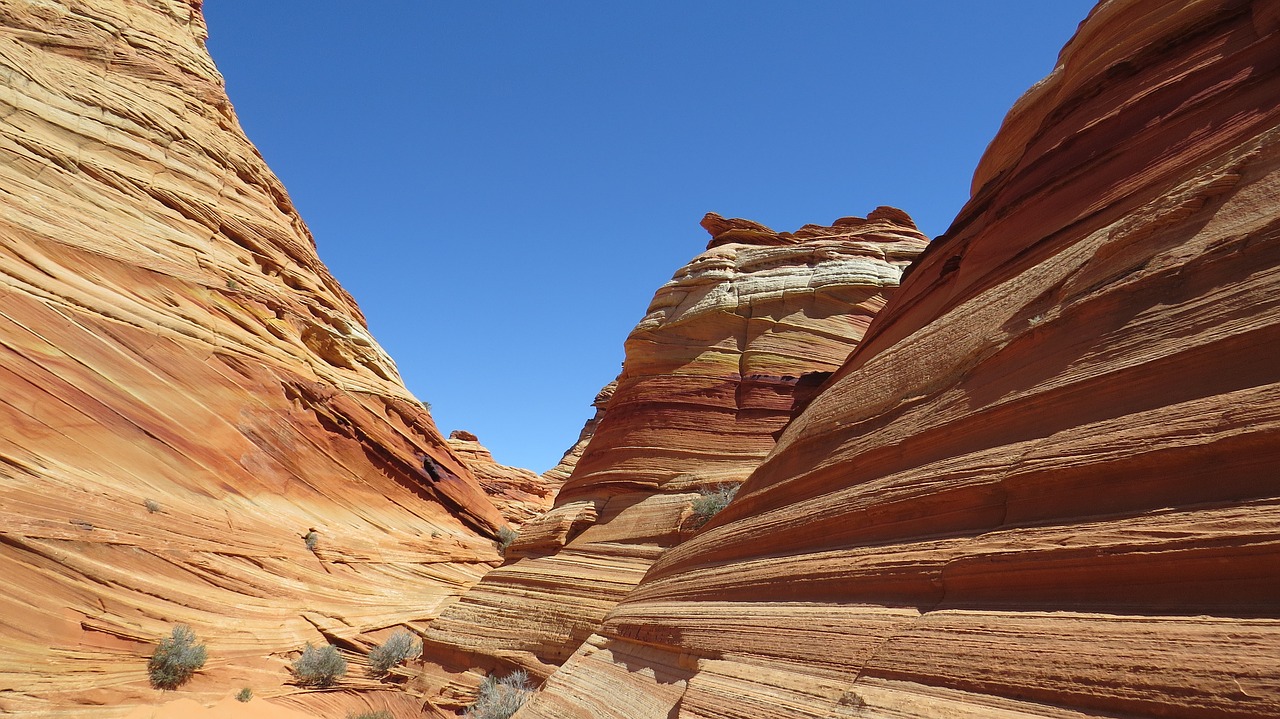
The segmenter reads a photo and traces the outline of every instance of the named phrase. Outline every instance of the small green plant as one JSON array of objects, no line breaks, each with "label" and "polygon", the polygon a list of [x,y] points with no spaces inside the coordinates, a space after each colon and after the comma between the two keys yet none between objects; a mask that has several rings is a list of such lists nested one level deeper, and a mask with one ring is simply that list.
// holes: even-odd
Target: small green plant
[{"label": "small green plant", "polygon": [[384,710],[379,710],[360,713],[349,713],[346,715],[346,719],[394,719],[394,715],[390,711]]},{"label": "small green plant", "polygon": [[386,674],[394,667],[411,657],[416,656],[421,653],[421,644],[411,632],[404,630],[397,630],[384,643],[371,650],[368,656],[370,663],[371,672],[376,676],[381,676]]},{"label": "small green plant", "polygon": [[240,690],[236,695],[236,700],[243,703],[249,702],[253,696],[252,688],[246,687]]},{"label": "small green plant", "polygon": [[477,699],[466,711],[466,716],[476,719],[508,719],[528,700],[533,690],[528,681],[527,673],[521,669],[501,678],[491,675],[485,678],[479,688]]},{"label": "small green plant", "polygon": [[512,529],[508,526],[504,526],[498,530],[498,548],[500,552],[505,553],[506,549],[518,538],[518,532]]},{"label": "small green plant", "polygon": [[304,542],[308,550],[313,551],[314,552],[318,544],[318,534],[313,530],[303,535]]},{"label": "small green plant", "polygon": [[700,527],[704,525],[713,517],[721,511],[733,500],[738,490],[738,485],[719,485],[712,488],[701,489],[698,497],[693,500],[692,507],[695,518],[695,526]]},{"label": "small green plant", "polygon": [[161,505],[153,499],[147,499],[144,503],[145,507],[149,513],[157,513],[161,511]]},{"label": "small green plant", "polygon": [[292,670],[299,684],[304,686],[325,687],[332,685],[335,681],[346,674],[346,662],[340,655],[336,647],[327,644],[319,649],[307,643],[301,654],[292,664]]},{"label": "small green plant", "polygon": [[180,624],[173,627],[171,634],[160,642],[148,663],[148,672],[152,686],[159,689],[173,689],[184,683],[199,669],[204,665],[207,657],[206,646],[196,644],[196,636],[189,626]]}]

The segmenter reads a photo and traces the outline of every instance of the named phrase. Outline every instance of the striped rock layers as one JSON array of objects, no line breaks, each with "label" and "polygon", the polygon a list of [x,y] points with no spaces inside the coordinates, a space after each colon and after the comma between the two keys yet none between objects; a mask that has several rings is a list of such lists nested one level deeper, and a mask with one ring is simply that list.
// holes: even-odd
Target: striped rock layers
[{"label": "striped rock layers", "polygon": [[531,470],[498,464],[488,449],[480,443],[475,433],[454,429],[447,440],[450,450],[470,471],[509,524],[517,527],[551,508],[555,492],[561,482],[544,475],[539,475]]},{"label": "striped rock layers", "polygon": [[148,685],[147,656],[175,622],[188,623],[208,645],[209,664],[186,688],[201,699],[221,697],[249,684],[261,698],[286,692],[288,652],[309,641],[361,647],[361,632],[429,618],[498,560],[491,537],[504,520],[449,449],[428,415],[402,385],[392,362],[370,337],[358,309],[317,258],[311,238],[283,189],[240,130],[208,54],[199,3],[177,0],[0,1],[0,450],[0,713],[111,715],[160,698]]},{"label": "striped rock layers", "polygon": [[595,409],[593,416],[585,423],[575,444],[566,451],[556,466],[543,473],[543,478],[559,485],[568,479],[587,447],[606,411],[607,405],[617,387],[616,380],[602,388],[593,401],[592,405]]},{"label": "striped rock layers", "polygon": [[798,388],[838,368],[899,280],[901,269],[921,252],[927,243],[904,212],[882,207],[865,218],[844,218],[831,227],[808,226],[795,233],[777,233],[754,223],[709,215],[702,224],[714,235],[709,247],[658,291],[647,314],[627,339],[624,367],[604,415],[549,513],[525,525],[506,556],[513,561],[494,571],[430,626],[426,637],[436,657],[454,650],[461,666],[517,664],[544,675],[569,656],[664,551],[691,535],[698,521],[689,508],[700,489],[741,482],[774,446],[774,434],[790,419]]},{"label": "striped rock layers", "polygon": [[726,511],[693,539],[665,552],[637,587],[517,717],[668,719],[836,717],[1274,717],[1280,714],[1280,361],[1280,2],[1111,0],[1098,6],[1062,53],[1056,70],[1015,105],[976,173],[973,196],[948,233],[929,248],[827,389],[793,422]]}]

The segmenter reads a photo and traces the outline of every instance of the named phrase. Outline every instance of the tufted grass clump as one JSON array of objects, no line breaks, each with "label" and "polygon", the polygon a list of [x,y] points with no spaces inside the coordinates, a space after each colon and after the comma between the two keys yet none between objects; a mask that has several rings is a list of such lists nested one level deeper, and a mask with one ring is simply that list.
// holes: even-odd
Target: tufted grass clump
[{"label": "tufted grass clump", "polygon": [[171,634],[160,642],[148,663],[148,669],[151,685],[159,689],[173,689],[184,683],[199,669],[203,666],[207,658],[206,645],[196,643],[196,637],[192,629],[183,623],[173,627]]},{"label": "tufted grass clump", "polygon": [[518,669],[505,677],[499,678],[493,675],[487,676],[480,685],[477,700],[466,711],[466,716],[476,719],[507,719],[523,706],[533,692],[533,688],[529,685],[527,673]]},{"label": "tufted grass clump", "polygon": [[725,508],[734,498],[738,490],[738,485],[719,485],[712,488],[701,489],[698,497],[693,500],[692,507],[695,518],[695,526],[700,527]]},{"label": "tufted grass clump", "polygon": [[372,673],[376,676],[381,676],[386,674],[394,667],[408,659],[421,653],[421,644],[411,632],[404,630],[397,630],[384,643],[371,650],[368,656]]},{"label": "tufted grass clump", "polygon": [[328,687],[346,674],[346,662],[340,655],[336,647],[327,644],[319,649],[308,642],[299,657],[294,660],[291,668],[300,686]]},{"label": "tufted grass clump", "polygon": [[319,535],[313,530],[303,535],[304,542],[307,549],[314,552],[318,544]]},{"label": "tufted grass clump", "polygon": [[253,695],[252,689],[248,687],[243,687],[236,695],[236,700],[243,703],[247,703],[252,699]]},{"label": "tufted grass clump", "polygon": [[149,513],[156,513],[160,512],[162,508],[159,503],[152,499],[146,499],[144,503],[145,507]]},{"label": "tufted grass clump", "polygon": [[505,553],[506,549],[518,538],[518,532],[512,529],[508,526],[504,526],[498,530],[498,548],[500,552]]},{"label": "tufted grass clump", "polygon": [[390,711],[384,710],[378,710],[359,713],[349,713],[346,715],[346,719],[394,719],[394,715]]}]

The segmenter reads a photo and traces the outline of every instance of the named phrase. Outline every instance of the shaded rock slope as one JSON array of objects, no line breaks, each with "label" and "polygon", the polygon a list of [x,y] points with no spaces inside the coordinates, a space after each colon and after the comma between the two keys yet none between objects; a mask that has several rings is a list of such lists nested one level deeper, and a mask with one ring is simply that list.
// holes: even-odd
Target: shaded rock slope
[{"label": "shaded rock slope", "polygon": [[[1280,361],[1280,2],[1112,0],[1099,4],[1063,51],[1056,69],[1015,105],[975,173],[972,198],[949,229],[912,268],[857,349],[742,487],[737,499],[694,538],[662,553],[639,584],[516,717],[684,719],[832,717],[1280,717]],[[641,465],[608,473],[583,459],[561,502],[591,497],[590,478],[616,495],[662,481]]]},{"label": "shaded rock slope", "polygon": [[[240,130],[207,51],[199,3],[176,0],[0,1],[0,412],[0,714],[108,716],[160,698],[148,685],[146,663],[155,643],[175,622],[189,623],[208,645],[209,664],[183,691],[207,702],[247,685],[264,698],[299,691],[284,685],[290,652],[306,642],[334,641],[347,650],[368,648],[364,632],[427,621],[499,559],[491,538],[504,519],[440,435],[427,412],[402,385],[392,362],[369,335],[357,306],[318,260],[313,242],[282,187]],[[377,688],[355,665],[343,687]],[[314,705],[339,714],[344,693],[330,693]]]},{"label": "shaded rock slope", "polygon": [[752,222],[707,215],[702,224],[713,237],[708,247],[659,289],[646,314],[627,339],[624,365],[605,411],[549,513],[526,524],[507,552],[509,562],[489,574],[427,629],[428,654],[447,667],[520,665],[542,676],[569,657],[662,553],[690,536],[698,522],[690,507],[700,490],[742,482],[774,446],[774,436],[792,416],[796,397],[841,365],[896,285],[903,269],[927,244],[905,212],[881,207],[865,218],[845,217],[829,227],[810,225],[794,233],[779,233]]}]

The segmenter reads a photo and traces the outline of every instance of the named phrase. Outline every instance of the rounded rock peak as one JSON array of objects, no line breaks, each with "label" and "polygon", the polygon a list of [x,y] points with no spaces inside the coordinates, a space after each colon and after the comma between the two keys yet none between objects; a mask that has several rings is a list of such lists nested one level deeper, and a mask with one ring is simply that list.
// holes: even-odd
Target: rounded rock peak
[{"label": "rounded rock peak", "polygon": [[867,215],[867,221],[883,220],[915,230],[918,228],[914,221],[906,211],[890,206],[879,206]]},{"label": "rounded rock peak", "polygon": [[707,249],[726,244],[734,243],[760,245],[776,245],[791,244],[789,240],[765,225],[753,221],[740,218],[726,218],[714,212],[708,212],[699,224],[713,237],[707,245]]},{"label": "rounded rock peak", "polygon": [[478,437],[474,433],[464,430],[454,430],[449,434],[449,439],[459,440],[473,442],[478,442]]}]

